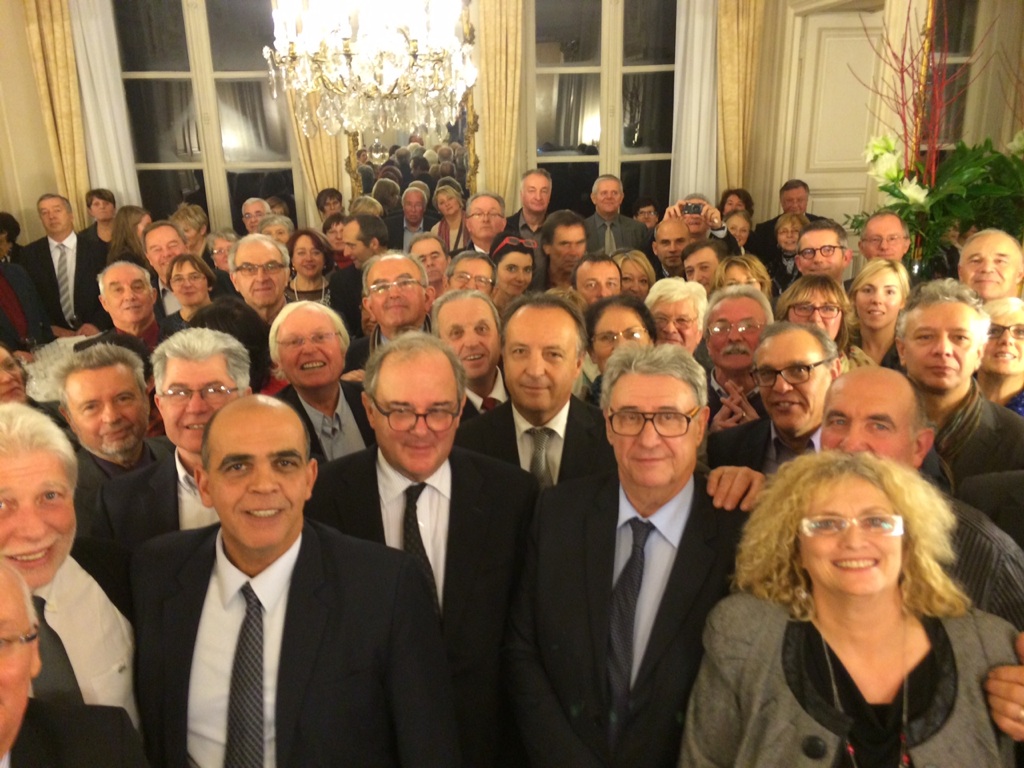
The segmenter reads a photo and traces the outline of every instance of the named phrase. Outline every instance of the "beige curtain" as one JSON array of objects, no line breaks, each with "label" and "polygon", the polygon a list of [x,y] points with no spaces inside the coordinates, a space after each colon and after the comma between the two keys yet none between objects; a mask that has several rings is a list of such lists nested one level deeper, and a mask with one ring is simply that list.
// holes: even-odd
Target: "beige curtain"
[{"label": "beige curtain", "polygon": [[[340,133],[331,137],[318,124],[318,130],[311,138],[307,138],[303,133],[296,117],[294,107],[295,94],[287,90],[288,105],[295,141],[298,148],[303,175],[307,201],[313,201],[320,190],[329,187],[340,190],[344,193],[346,200],[351,201],[353,194],[351,185],[344,185],[344,179],[348,177],[343,171],[343,163],[348,154],[346,133]],[[315,117],[318,100],[310,96],[307,100],[311,115]],[[315,208],[311,204],[306,206],[308,211]]]},{"label": "beige curtain", "polygon": [[77,228],[84,228],[87,222],[84,207],[84,195],[90,188],[85,140],[68,0],[23,0],[25,11],[31,59],[57,182],[57,191],[72,202]]},{"label": "beige curtain", "polygon": [[747,150],[753,128],[753,119],[760,47],[764,24],[765,0],[719,0],[717,47],[718,69],[718,176],[722,188],[744,186],[747,181],[745,177]]},{"label": "beige curtain", "polygon": [[479,6],[478,55],[480,70],[474,99],[482,128],[480,135],[480,156],[484,165],[487,189],[504,195],[518,181],[515,160],[519,120],[522,54],[521,32],[523,17],[522,0],[480,0]]}]

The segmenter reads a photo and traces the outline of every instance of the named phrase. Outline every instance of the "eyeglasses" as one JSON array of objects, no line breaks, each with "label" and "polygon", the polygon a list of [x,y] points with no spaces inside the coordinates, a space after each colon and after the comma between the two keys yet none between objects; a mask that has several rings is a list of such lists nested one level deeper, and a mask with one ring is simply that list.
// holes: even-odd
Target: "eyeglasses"
[{"label": "eyeglasses", "polygon": [[338,338],[340,334],[336,332],[317,332],[308,337],[292,337],[278,340],[279,347],[283,347],[289,349],[300,349],[308,340],[312,345],[320,347]]},{"label": "eyeglasses", "polygon": [[813,363],[789,365],[783,369],[775,369],[767,367],[755,368],[751,372],[757,385],[761,387],[773,387],[780,374],[785,382],[791,385],[803,383],[809,380],[813,369],[832,361],[828,358]]},{"label": "eyeglasses", "polygon": [[255,277],[261,270],[271,277],[275,276],[286,268],[282,262],[277,261],[274,261],[259,265],[250,263],[244,263],[236,265],[235,271],[239,272],[248,277]]},{"label": "eyeglasses", "polygon": [[876,536],[895,537],[902,536],[904,532],[903,516],[895,514],[871,514],[853,518],[849,518],[839,515],[821,515],[802,518],[800,522],[800,532],[809,537],[833,537],[843,534],[853,525],[866,534]]},{"label": "eyeglasses", "polygon": [[414,430],[420,418],[422,418],[428,430],[437,433],[450,429],[458,415],[458,410],[452,411],[436,408],[420,413],[408,408],[401,407],[386,411],[376,400],[370,398],[378,412],[385,417],[391,429],[400,432],[408,432]]},{"label": "eyeglasses", "polygon": [[171,286],[180,286],[186,284],[197,284],[202,281],[206,281],[206,277],[201,273],[196,272],[186,275],[178,275],[171,278],[170,282]]},{"label": "eyeglasses", "polygon": [[1024,324],[1016,324],[1008,326],[993,323],[989,325],[988,335],[988,339],[992,341],[999,341],[1008,330],[1013,340],[1024,340]]},{"label": "eyeglasses", "polygon": [[596,344],[608,346],[613,344],[620,339],[624,341],[639,341],[648,335],[646,330],[642,327],[639,326],[626,329],[620,332],[603,332],[592,337],[592,341]]},{"label": "eyeglasses", "polygon": [[494,284],[494,280],[485,276],[474,276],[467,272],[457,272],[452,275],[451,282],[458,285],[463,286],[467,284],[471,281],[477,286],[481,288],[488,288]]},{"label": "eyeglasses", "polygon": [[216,248],[211,251],[212,255],[217,256],[223,255],[227,255],[230,251],[230,247],[225,248]]},{"label": "eyeglasses", "polygon": [[876,236],[868,238],[864,238],[863,242],[876,248],[881,246],[883,242],[889,245],[895,245],[901,242],[909,239],[907,235],[891,235],[884,238],[880,236]]},{"label": "eyeglasses", "polygon": [[805,248],[798,251],[796,255],[805,260],[809,260],[814,258],[816,253],[820,252],[822,256],[827,258],[832,256],[836,250],[842,250],[842,246],[829,244],[821,246],[817,248]]},{"label": "eyeglasses", "polygon": [[38,629],[34,627],[29,632],[19,635],[0,637],[0,656],[9,656],[17,646],[27,644],[34,641],[38,638]]},{"label": "eyeglasses", "polygon": [[210,405],[216,407],[225,403],[233,394],[237,392],[238,388],[231,388],[221,385],[211,385],[205,387],[194,389],[182,387],[171,387],[160,393],[161,397],[166,398],[171,402],[180,405],[190,402],[194,394],[198,394],[201,400]]},{"label": "eyeglasses", "polygon": [[11,376],[19,376],[24,370],[18,358],[13,357],[9,357],[0,364],[0,371]]},{"label": "eyeglasses", "polygon": [[369,286],[367,292],[377,295],[386,295],[393,287],[401,292],[409,292],[415,289],[416,287],[425,288],[425,286],[413,278],[403,278],[390,282],[382,281]]},{"label": "eyeglasses", "polygon": [[666,329],[669,325],[673,325],[684,330],[692,327],[697,319],[683,315],[673,318],[662,315],[654,315],[656,326],[661,330]]},{"label": "eyeglasses", "polygon": [[735,324],[723,321],[716,322],[709,327],[709,333],[713,335],[729,334],[733,329],[741,335],[746,333],[759,331],[765,324],[759,323],[752,320],[742,320]]},{"label": "eyeglasses", "polygon": [[507,236],[496,247],[491,248],[491,253],[496,253],[506,246],[509,245],[515,247],[521,246],[532,251],[537,249],[537,242],[533,240],[520,238],[512,236]]},{"label": "eyeglasses", "polygon": [[833,304],[816,305],[808,302],[791,305],[790,311],[798,317],[805,319],[810,318],[816,311],[823,320],[835,319],[840,314],[841,310],[840,306]]},{"label": "eyeglasses", "polygon": [[648,211],[642,210],[635,213],[635,218],[657,218],[658,214],[657,211]]},{"label": "eyeglasses", "polygon": [[504,218],[504,214],[493,212],[474,212],[466,217],[470,219],[479,219],[487,221],[494,219],[499,219]]},{"label": "eyeglasses", "polygon": [[673,411],[645,412],[626,410],[609,413],[609,422],[613,433],[625,436],[637,436],[641,434],[647,423],[651,422],[656,433],[663,437],[680,437],[687,433],[692,420],[700,410],[699,406],[687,414]]},{"label": "eyeglasses", "polygon": [[261,211],[257,213],[255,212],[244,213],[241,217],[245,220],[260,219],[266,215],[266,212]]}]

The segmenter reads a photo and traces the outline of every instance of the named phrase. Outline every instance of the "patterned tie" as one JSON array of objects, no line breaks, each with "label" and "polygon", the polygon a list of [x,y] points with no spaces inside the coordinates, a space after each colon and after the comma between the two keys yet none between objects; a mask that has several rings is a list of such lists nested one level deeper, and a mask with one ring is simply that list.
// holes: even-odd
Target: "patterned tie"
[{"label": "patterned tie", "polygon": [[73,327],[76,323],[74,315],[74,304],[68,272],[67,257],[67,247],[62,243],[57,245],[58,254],[57,269],[57,275],[61,308],[66,320]]},{"label": "patterned tie", "polygon": [[612,229],[612,222],[605,222],[605,226],[606,230],[605,235],[605,255],[611,255],[616,249],[616,243]]},{"label": "patterned tie", "polygon": [[554,483],[548,463],[547,450],[551,437],[555,435],[554,430],[544,427],[534,427],[527,430],[533,440],[533,449],[530,462],[530,471],[538,481],[541,488],[551,487]]},{"label": "patterned tie", "polygon": [[636,605],[642,581],[645,559],[644,548],[647,538],[654,528],[653,524],[634,516],[629,522],[633,538],[631,553],[613,589],[609,613],[610,633],[608,663],[608,677],[611,696],[611,709],[609,719],[609,744],[614,745],[628,711],[633,661],[633,640]]},{"label": "patterned tie", "polygon": [[45,616],[46,600],[40,596],[33,596],[33,601],[38,617],[39,652],[43,667],[33,682],[33,696],[41,700],[64,704],[70,703],[83,704],[83,698],[75,676],[74,671],[64,645],[59,636],[48,623]]},{"label": "patterned tie", "polygon": [[230,683],[227,733],[224,768],[257,768],[264,764],[263,627],[263,607],[248,581],[242,588],[241,592],[246,602],[246,613],[238,636]]},{"label": "patterned tie", "polygon": [[417,509],[418,498],[426,487],[426,483],[418,483],[408,486],[405,492],[406,500],[403,522],[403,550],[411,555],[427,579],[436,613],[439,617],[441,614],[435,578],[419,528]]}]

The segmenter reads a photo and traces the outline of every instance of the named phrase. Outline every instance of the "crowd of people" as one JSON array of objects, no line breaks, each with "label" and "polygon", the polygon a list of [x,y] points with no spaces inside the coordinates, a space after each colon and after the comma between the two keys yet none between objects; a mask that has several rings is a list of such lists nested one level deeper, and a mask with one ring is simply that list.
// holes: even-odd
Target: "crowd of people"
[{"label": "crowd of people", "polygon": [[46,235],[0,261],[0,552],[0,697],[16,702],[0,718],[0,755],[51,751],[68,765],[767,766],[1014,765],[1024,725],[1024,427],[1024,253],[1011,233],[982,229],[959,242],[958,277],[917,282],[903,264],[912,244],[901,219],[886,209],[869,216],[858,245],[867,263],[851,276],[853,253],[844,227],[808,212],[811,190],[799,179],[781,185],[778,216],[758,222],[747,190],[688,195],[670,206],[640,197],[626,216],[621,180],[602,174],[592,186],[593,216],[550,210],[552,177],[541,168],[522,174],[519,211],[489,191],[466,196],[456,150],[414,145],[376,169],[360,156],[368,194],[346,203],[335,188],[318,194],[319,226],[299,226],[273,201],[251,198],[240,207],[246,233],[213,230],[202,207],[185,204],[164,220],[94,189],[86,201],[94,226],[76,234],[68,199],[48,193],[37,204]]}]

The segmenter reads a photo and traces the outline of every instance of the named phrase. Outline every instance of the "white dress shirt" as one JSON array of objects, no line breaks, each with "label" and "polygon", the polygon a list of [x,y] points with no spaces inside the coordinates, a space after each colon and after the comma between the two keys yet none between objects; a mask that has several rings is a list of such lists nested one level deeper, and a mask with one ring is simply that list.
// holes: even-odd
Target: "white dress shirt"
[{"label": "white dress shirt", "polygon": [[63,244],[66,249],[66,268],[71,298],[72,308],[74,304],[77,244],[77,235],[74,231],[60,243],[52,238],[47,237],[49,247],[55,275],[58,279],[59,288],[59,245]]},{"label": "white dress shirt", "polygon": [[181,310],[182,306],[180,302],[169,287],[164,285],[158,278],[157,290],[159,294],[159,298],[164,308],[167,317]]},{"label": "white dress shirt", "polygon": [[133,692],[133,667],[134,641],[133,630],[128,621],[113,604],[100,586],[70,555],[57,571],[52,581],[33,592],[46,600],[45,619],[60,638],[65,648],[84,700],[86,704],[116,706],[124,708],[137,728],[139,719]]},{"label": "white dress shirt", "polygon": [[[439,603],[443,608],[444,581],[451,498],[451,468],[447,459],[434,473],[425,480],[426,486],[418,498],[417,507],[417,518],[421,536],[435,579]],[[377,469],[377,480],[386,545],[398,549],[403,549],[403,524],[405,505],[405,490],[414,483],[387,462],[382,453],[378,450]]]},{"label": "white dress shirt", "polygon": [[276,768],[275,706],[279,664],[290,583],[301,545],[301,535],[289,549],[261,573],[251,578],[231,564],[223,550],[222,534],[218,532],[215,544],[216,555],[194,645],[189,685],[187,723],[187,746],[189,761],[200,768],[218,768],[224,764],[230,682],[238,636],[245,616],[246,602],[240,591],[249,582],[263,607],[264,768]]},{"label": "white dress shirt", "polygon": [[[503,382],[502,372],[499,367],[496,371],[496,377],[495,382],[488,396],[494,398],[499,404],[505,402],[508,398],[507,392]],[[467,388],[466,393],[467,399],[476,407],[478,411],[483,412],[483,397],[473,392]]]},{"label": "white dress shirt", "polygon": [[[570,403],[568,400],[561,410],[548,422],[542,426],[549,428],[555,433],[549,440],[546,450],[547,464],[552,481],[557,484],[565,438],[565,434]],[[526,431],[534,427],[526,418],[521,415],[513,404],[512,408],[521,468],[529,472],[533,450],[533,436]]]},{"label": "white dress shirt", "polygon": [[177,489],[179,524],[179,530],[187,530],[205,527],[219,521],[215,509],[206,506],[203,502],[193,476],[185,467],[180,458],[177,448],[174,454],[178,480]]}]

